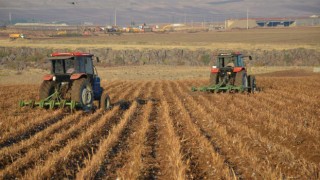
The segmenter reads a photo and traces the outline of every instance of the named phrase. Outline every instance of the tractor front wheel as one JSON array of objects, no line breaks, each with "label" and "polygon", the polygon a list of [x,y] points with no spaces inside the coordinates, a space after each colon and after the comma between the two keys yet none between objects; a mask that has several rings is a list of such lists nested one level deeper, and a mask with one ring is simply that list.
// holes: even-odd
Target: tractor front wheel
[{"label": "tractor front wheel", "polygon": [[40,87],[39,92],[40,99],[43,100],[50,96],[51,95],[55,92],[55,86],[53,81],[45,81],[47,80],[43,81]]},{"label": "tractor front wheel", "polygon": [[100,107],[101,107],[103,111],[110,109],[110,106],[111,104],[109,95],[107,93],[103,93],[100,100]]},{"label": "tractor front wheel", "polygon": [[83,110],[91,110],[93,107],[93,92],[92,87],[90,83],[87,79],[83,78],[76,80],[73,83],[71,90],[71,100],[75,101],[77,103],[81,106]]}]

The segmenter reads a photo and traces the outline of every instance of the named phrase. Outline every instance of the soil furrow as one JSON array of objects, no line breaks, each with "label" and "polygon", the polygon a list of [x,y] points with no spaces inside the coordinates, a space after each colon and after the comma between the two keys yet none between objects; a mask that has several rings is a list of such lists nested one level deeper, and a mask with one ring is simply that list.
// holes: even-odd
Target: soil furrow
[{"label": "soil furrow", "polygon": [[[134,163],[134,161],[129,159],[132,157],[138,157],[142,155],[140,154],[134,155],[133,153],[135,148],[139,142],[135,142],[140,140],[144,140],[144,136],[145,132],[140,133],[142,137],[138,139],[138,135],[141,129],[147,129],[140,126],[144,125],[143,121],[149,122],[145,119],[141,119],[140,117],[146,109],[146,104],[139,101],[135,101],[137,105],[136,109],[130,118],[127,124],[122,131],[118,139],[115,143],[116,145],[111,148],[109,152],[106,156],[104,163],[103,161],[104,172],[108,172],[108,178],[113,179],[119,177],[117,171],[124,166],[126,162]],[[150,80],[148,83],[142,86],[142,89],[137,97],[149,97],[151,93],[151,90],[155,83],[151,84]],[[150,104],[149,106],[151,107],[151,100],[146,102]],[[126,178],[127,179],[136,179],[131,177]],[[136,173],[139,173],[139,168]],[[139,144],[143,144],[143,141],[142,142]],[[141,101],[143,100],[139,98]]]},{"label": "soil furrow", "polygon": [[[63,131],[59,134],[53,136],[51,141],[45,142],[38,147],[29,150],[24,157],[18,159],[5,169],[4,171],[0,172],[0,177],[3,176],[9,178],[18,178],[24,175],[28,171],[33,168],[36,164],[46,160],[48,156],[60,150],[61,149],[74,139],[80,136],[81,132],[84,131],[92,125],[96,123],[96,122],[102,115],[102,113],[98,112],[93,115],[86,118],[81,118],[83,119],[79,123],[67,130]],[[16,172],[17,169],[19,173]]]},{"label": "soil furrow", "polygon": [[[320,141],[316,136],[309,133],[307,129],[301,129],[296,127],[298,126],[293,126],[291,120],[289,123],[286,118],[281,117],[283,116],[277,116],[281,113],[260,113],[262,111],[255,109],[265,105],[263,101],[259,101],[251,98],[246,102],[238,98],[235,98],[235,103],[240,104],[237,107],[243,111],[248,111],[246,110],[251,109],[250,112],[257,118],[243,118],[245,124],[254,124],[255,121],[257,125],[251,126],[251,128],[256,130],[261,136],[265,137],[273,142],[283,145],[287,148],[298,157],[302,157],[309,161],[316,163],[320,163],[320,159],[312,157],[320,153],[319,148]],[[303,151],[306,149],[310,150],[307,152]],[[255,108],[250,108],[254,105]],[[260,122],[262,118],[264,121]],[[256,100],[258,102],[252,102]],[[265,107],[260,108],[264,109]]]},{"label": "soil furrow", "polygon": [[191,118],[183,104],[184,98],[179,97],[179,93],[175,90],[173,90],[173,82],[170,82],[167,86],[166,84],[168,95],[166,98],[171,109],[170,113],[173,120],[174,126],[177,131],[178,136],[179,135],[182,146],[182,150],[184,153],[184,159],[190,163],[190,166],[187,172],[190,179],[220,179],[231,178],[233,175],[229,170],[224,164],[224,160],[217,154],[211,146],[210,142],[202,135],[200,130],[193,124]]},{"label": "soil furrow", "polygon": [[29,149],[38,147],[45,142],[48,141],[52,140],[54,134],[59,133],[63,133],[64,130],[68,129],[73,125],[79,122],[81,114],[84,114],[80,112],[76,112],[78,113],[74,116],[68,116],[63,119],[55,124],[49,127],[44,131],[39,132],[38,134],[29,139],[14,145],[10,147],[8,147],[1,149],[0,154],[0,169],[2,169],[6,166],[12,163],[19,158],[23,157],[29,150]]},{"label": "soil furrow", "polygon": [[[142,113],[143,106],[136,101],[133,101],[133,107],[127,110],[133,112],[128,116],[128,120],[125,120],[126,122],[122,130],[119,127],[119,134],[114,134],[110,133],[110,136],[116,136],[114,142],[109,141],[109,151],[104,153],[105,154],[104,159],[101,165],[100,164],[100,169],[94,177],[96,179],[102,179],[100,178],[106,176],[109,178],[113,179],[117,178],[116,170],[122,167],[127,160],[127,158],[123,157],[127,150],[128,152],[129,144],[128,139],[131,134],[135,133],[136,127],[139,123],[138,118],[137,120],[138,115]],[[150,86],[150,82],[142,85],[137,92],[137,93],[132,96],[138,97],[149,93],[150,88],[143,89]],[[108,149],[105,144],[103,149]],[[108,139],[105,140],[108,141]]]},{"label": "soil furrow", "polygon": [[47,115],[43,118],[41,118],[40,122],[26,129],[21,130],[22,133],[19,134],[15,133],[6,135],[3,139],[0,144],[0,149],[11,146],[14,144],[24,140],[28,139],[36,134],[41,131],[42,131],[53,124],[56,123],[64,118],[67,115],[61,111],[60,109],[60,111],[51,117],[49,117],[53,115]]},{"label": "soil furrow", "polygon": [[[119,122],[110,130],[109,135],[101,140],[98,146],[97,152],[93,154],[92,158],[85,160],[83,168],[76,176],[81,179],[94,178],[92,177],[98,178],[102,175],[106,175],[106,169],[103,167],[107,166],[109,158],[114,158],[112,156],[108,157],[106,154],[114,155],[118,153],[121,148],[122,142],[118,141],[118,138],[126,139],[131,130],[130,128],[130,124],[133,123],[134,117],[134,111],[137,107],[137,103],[138,102],[134,101],[123,115],[124,117],[121,119],[122,115],[118,116]],[[136,91],[130,95],[135,97],[142,93],[141,89],[146,85],[146,83],[142,84],[141,83],[136,85]],[[111,145],[116,144],[115,147]]]},{"label": "soil furrow", "polygon": [[[186,179],[186,172],[189,165],[188,162],[183,162],[183,154],[181,145],[179,137],[175,134],[174,127],[172,120],[170,116],[170,110],[167,101],[161,99],[160,103],[159,112],[159,121],[161,118],[161,122],[159,122],[158,137],[159,140],[156,152],[158,152],[156,158],[159,162],[159,173],[157,177],[161,178],[172,179]],[[159,89],[161,98],[165,96],[167,92],[165,91],[164,82],[161,83],[162,87]]]},{"label": "soil furrow", "polygon": [[[149,127],[146,132],[146,139],[144,144],[145,148],[145,149],[142,153],[142,161],[144,168],[141,170],[139,179],[157,179],[157,177],[160,172],[159,166],[159,162],[157,161],[158,151],[157,153],[158,145],[158,139],[159,137],[158,132],[159,127],[158,110],[158,106],[159,104],[158,99],[160,98],[159,91],[152,91],[151,96],[152,98],[156,100],[156,101],[151,103],[149,102],[147,103],[151,104],[151,111],[149,115],[148,121]],[[160,82],[158,81],[153,89],[154,90],[160,89]]]}]

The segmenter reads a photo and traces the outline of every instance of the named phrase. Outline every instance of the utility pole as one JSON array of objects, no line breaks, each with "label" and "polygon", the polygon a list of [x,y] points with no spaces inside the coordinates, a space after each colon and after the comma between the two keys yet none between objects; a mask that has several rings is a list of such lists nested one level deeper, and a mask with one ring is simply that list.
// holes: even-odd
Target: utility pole
[{"label": "utility pole", "polygon": [[247,10],[247,31],[249,28],[249,24],[248,17],[249,19],[248,7]]},{"label": "utility pole", "polygon": [[227,30],[227,19],[225,17],[225,30]]},{"label": "utility pole", "polygon": [[172,24],[176,23],[175,22],[175,17],[173,13],[172,14]]},{"label": "utility pole", "polygon": [[202,29],[204,27],[205,19],[204,14],[202,17]]},{"label": "utility pole", "polygon": [[12,24],[12,15],[10,11],[9,14],[9,23]]},{"label": "utility pole", "polygon": [[117,14],[117,11],[115,7],[115,11],[114,14],[115,12],[114,17],[114,26],[117,26],[117,16],[116,18]]},{"label": "utility pole", "polygon": [[193,19],[193,17],[191,22],[192,26],[192,30],[194,28],[194,24],[193,21],[194,23]]}]

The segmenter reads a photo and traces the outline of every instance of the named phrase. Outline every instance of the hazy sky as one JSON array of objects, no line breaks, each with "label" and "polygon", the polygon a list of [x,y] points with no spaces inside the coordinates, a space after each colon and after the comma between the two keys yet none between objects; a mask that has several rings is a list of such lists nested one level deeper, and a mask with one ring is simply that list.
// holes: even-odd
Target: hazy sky
[{"label": "hazy sky", "polygon": [[128,25],[132,21],[139,23],[148,23],[167,22],[169,23],[205,21],[209,22],[214,21],[219,21],[230,18],[245,18],[248,7],[250,17],[276,17],[309,16],[315,14],[320,14],[320,0],[196,0],[192,1],[182,0],[130,0],[126,1],[106,0],[16,0],[0,0],[0,23],[8,22],[10,13],[12,20],[23,19],[32,20],[35,22],[41,22],[64,21],[73,23],[80,22],[90,22],[102,24],[109,24],[114,22],[114,11],[117,10],[117,23],[121,25]]}]

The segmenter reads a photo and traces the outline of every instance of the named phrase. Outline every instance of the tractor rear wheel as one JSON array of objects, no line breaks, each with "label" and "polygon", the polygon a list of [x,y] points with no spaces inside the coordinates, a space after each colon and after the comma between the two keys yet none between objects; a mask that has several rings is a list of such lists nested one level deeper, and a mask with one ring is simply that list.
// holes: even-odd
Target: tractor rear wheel
[{"label": "tractor rear wheel", "polygon": [[255,93],[256,89],[256,81],[255,76],[250,75],[248,78],[249,82],[249,88],[248,92],[251,93]]},{"label": "tractor rear wheel", "polygon": [[239,91],[242,92],[243,92],[247,90],[248,86],[248,80],[246,72],[243,70],[239,72],[236,75],[234,85],[235,86],[239,87],[242,86],[241,90]]},{"label": "tractor rear wheel", "polygon": [[43,100],[45,99],[54,93],[55,90],[54,83],[53,81],[45,81],[47,80],[43,81],[40,87],[39,92],[40,99]]},{"label": "tractor rear wheel", "polygon": [[91,110],[93,106],[93,92],[92,87],[90,83],[87,79],[83,78],[80,79],[76,80],[75,80],[71,88],[71,100],[76,101],[74,102],[79,103],[83,110]]},{"label": "tractor rear wheel", "polygon": [[101,107],[103,111],[110,109],[110,106],[111,104],[109,95],[107,93],[103,93],[100,100],[100,107]]},{"label": "tractor rear wheel", "polygon": [[241,85],[245,87],[249,86],[248,85],[247,75],[245,71],[243,70],[239,72],[236,74],[234,85],[235,86],[241,86]]}]

